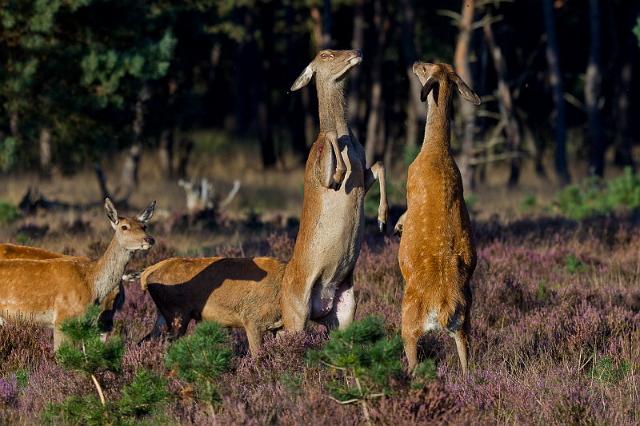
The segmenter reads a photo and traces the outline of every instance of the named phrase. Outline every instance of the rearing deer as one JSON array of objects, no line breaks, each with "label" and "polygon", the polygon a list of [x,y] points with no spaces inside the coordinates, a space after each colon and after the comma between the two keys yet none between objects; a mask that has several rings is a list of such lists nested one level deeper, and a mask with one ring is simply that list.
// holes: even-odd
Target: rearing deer
[{"label": "rearing deer", "polygon": [[151,203],[141,214],[134,218],[119,217],[110,199],[105,199],[105,210],[115,232],[113,239],[102,256],[94,261],[81,257],[62,257],[39,260],[26,259],[18,260],[0,260],[0,324],[3,317],[24,316],[54,328],[54,349],[58,349],[63,336],[58,328],[65,319],[83,314],[91,303],[101,304],[120,283],[124,270],[134,251],[147,250],[153,246],[154,240],[146,231],[146,224],[151,219],[155,206],[155,202]]},{"label": "rearing deer", "polygon": [[473,240],[469,215],[463,197],[463,188],[460,172],[450,151],[450,122],[449,117],[453,92],[456,88],[465,100],[480,105],[480,98],[463,82],[450,65],[422,63],[414,63],[413,70],[422,84],[421,101],[427,101],[428,109],[424,140],[420,153],[409,167],[407,183],[407,210],[403,226],[399,250],[399,264],[406,283],[402,305],[402,336],[410,370],[417,366],[417,341],[428,330],[445,329],[455,340],[463,372],[467,373],[468,341],[470,330],[471,291],[469,282],[476,266],[476,253]]},{"label": "rearing deer", "polygon": [[307,159],[305,171],[303,205],[299,230],[292,257],[286,267],[282,289],[282,309],[284,328],[291,331],[303,330],[308,319],[323,323],[331,328],[348,326],[353,320],[356,305],[353,289],[353,271],[359,255],[364,225],[364,196],[375,180],[379,179],[381,193],[378,217],[380,228],[384,228],[387,221],[388,211],[386,196],[384,167],[380,161],[367,170],[364,150],[349,128],[346,119],[344,92],[345,79],[350,69],[361,62],[362,56],[359,50],[322,50],[304,70],[291,87],[292,91],[298,90],[308,84],[315,75],[319,107],[320,131]]}]

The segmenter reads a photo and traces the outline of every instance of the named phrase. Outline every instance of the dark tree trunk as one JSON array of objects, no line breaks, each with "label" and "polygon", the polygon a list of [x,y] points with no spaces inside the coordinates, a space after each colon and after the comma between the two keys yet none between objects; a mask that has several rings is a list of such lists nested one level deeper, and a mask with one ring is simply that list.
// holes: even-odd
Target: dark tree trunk
[{"label": "dark tree trunk", "polygon": [[174,172],[173,168],[174,158],[174,134],[173,129],[166,129],[161,132],[160,136],[159,149],[159,158],[160,166],[162,170],[165,177],[169,179],[173,178]]},{"label": "dark tree trunk", "polygon": [[[356,133],[359,134],[362,127],[361,116],[359,113],[360,95],[360,91],[362,72],[359,67],[354,67],[350,74],[350,86],[348,100],[348,119],[352,128],[356,129]],[[364,30],[365,26],[364,9],[364,0],[356,0],[354,6],[353,30],[351,48],[364,50]]]},{"label": "dark tree trunk", "polygon": [[369,166],[375,162],[379,153],[384,150],[384,135],[382,131],[381,121],[383,117],[382,92],[383,88],[382,79],[382,69],[383,53],[386,45],[388,29],[390,25],[387,12],[383,6],[383,0],[376,0],[374,4],[374,27],[377,34],[376,49],[371,70],[371,87],[369,115],[367,123],[365,146],[367,165]]},{"label": "dark tree trunk", "polygon": [[189,137],[182,137],[178,145],[178,159],[177,174],[179,178],[183,179],[187,177],[188,173],[188,167],[190,156],[193,150],[194,146],[194,141]]},{"label": "dark tree trunk", "polygon": [[39,155],[40,170],[41,174],[45,176],[49,176],[51,172],[52,149],[51,148],[51,132],[48,127],[44,127],[40,129],[39,140],[39,149],[40,157]]},{"label": "dark tree trunk", "polygon": [[586,72],[585,91],[585,103],[587,111],[591,144],[591,151],[590,172],[597,176],[603,176],[605,164],[605,142],[600,112],[602,76],[601,63],[600,9],[600,4],[599,0],[589,0],[590,47],[588,67]]},{"label": "dark tree trunk", "polygon": [[[505,124],[505,131],[508,147],[513,154],[519,155],[521,146],[521,137],[519,125],[514,112],[512,93],[508,83],[508,74],[506,65],[501,48],[496,43],[491,23],[487,19],[483,27],[485,38],[489,48],[496,72],[498,83],[498,97],[500,113]],[[515,187],[518,183],[520,172],[521,162],[519,157],[511,159],[511,166],[510,175],[508,183],[509,187]]]},{"label": "dark tree trunk", "polygon": [[[467,84],[471,88],[473,88],[473,80],[469,61],[472,32],[472,26],[475,13],[475,0],[464,0],[462,5],[461,20],[459,26],[459,32],[454,55],[454,63],[456,72]],[[474,172],[472,164],[474,155],[475,109],[471,103],[467,102],[460,102],[460,112],[462,123],[462,130],[460,171],[462,176],[463,186],[466,190],[472,190],[475,185]]]},{"label": "dark tree trunk", "polygon": [[424,108],[420,100],[420,94],[421,86],[419,81],[412,71],[414,62],[418,59],[414,42],[415,34],[415,13],[413,0],[401,0],[400,5],[403,15],[402,32],[403,59],[409,86],[409,98],[407,104],[406,135],[406,145],[412,147],[416,147],[420,142],[419,129],[424,128],[425,120]]},{"label": "dark tree trunk", "polygon": [[258,92],[258,108],[257,112],[258,128],[261,150],[262,164],[264,168],[268,169],[276,166],[277,160],[277,155],[273,137],[272,118],[272,103],[270,90],[272,86],[271,70],[271,62],[274,56],[274,39],[273,34],[274,14],[273,5],[267,2],[261,9],[261,13],[259,19],[264,45],[263,50],[258,46],[256,40],[251,40],[252,50],[257,60],[256,68],[262,69],[257,88]]},{"label": "dark tree trunk", "polygon": [[563,83],[559,60],[559,54],[556,37],[555,20],[555,13],[553,7],[553,0],[542,0],[544,23],[547,36],[546,51],[546,56],[549,68],[549,78],[555,110],[554,117],[555,149],[555,167],[556,173],[562,185],[569,183],[571,179],[567,163],[566,142],[566,125],[564,95]]}]

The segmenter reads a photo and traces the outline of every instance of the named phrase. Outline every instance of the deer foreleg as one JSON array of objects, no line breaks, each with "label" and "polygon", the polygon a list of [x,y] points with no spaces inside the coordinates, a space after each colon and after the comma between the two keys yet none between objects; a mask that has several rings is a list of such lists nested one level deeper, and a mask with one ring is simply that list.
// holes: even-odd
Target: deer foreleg
[{"label": "deer foreleg", "polygon": [[333,175],[333,180],[337,188],[340,186],[344,178],[347,167],[343,159],[339,148],[337,139],[337,135],[333,133],[329,133],[328,138],[331,144],[333,151],[336,160],[335,171]]},{"label": "deer foreleg", "polygon": [[386,229],[389,208],[388,205],[386,191],[386,175],[384,165],[379,161],[365,171],[365,190],[367,193],[377,178],[379,182],[380,190],[380,200],[378,212],[378,224],[380,232],[384,232]]},{"label": "deer foreleg", "polygon": [[407,212],[405,211],[400,217],[396,223],[394,227],[394,234],[397,235],[401,236],[403,231],[404,223],[406,219]]}]

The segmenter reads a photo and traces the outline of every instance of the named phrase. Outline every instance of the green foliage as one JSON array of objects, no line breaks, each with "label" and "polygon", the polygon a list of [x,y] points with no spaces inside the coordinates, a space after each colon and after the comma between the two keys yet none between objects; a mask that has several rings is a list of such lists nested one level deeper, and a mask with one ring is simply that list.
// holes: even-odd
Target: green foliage
[{"label": "green foliage", "polygon": [[596,362],[594,362],[590,370],[589,375],[596,380],[606,384],[615,385],[625,378],[631,369],[630,363],[626,360],[622,359],[617,363],[609,356],[599,358]]},{"label": "green foliage", "polygon": [[354,323],[346,329],[332,331],[329,341],[323,348],[308,354],[308,361],[313,364],[329,367],[334,374],[334,379],[329,386],[330,392],[338,399],[342,400],[367,398],[377,393],[385,393],[390,391],[391,379],[402,376],[402,367],[400,362],[402,351],[402,344],[399,336],[395,335],[389,337],[386,333],[383,319],[372,315]]},{"label": "green foliage", "polygon": [[586,266],[580,259],[580,258],[573,254],[569,254],[566,258],[566,270],[570,273],[575,274],[573,273],[583,272],[586,267]]},{"label": "green foliage", "polygon": [[412,163],[419,153],[421,149],[421,145],[409,146],[411,145],[406,145],[403,150],[403,161],[405,165],[407,167]]},{"label": "green foliage", "polygon": [[537,203],[537,202],[536,198],[534,194],[526,194],[523,198],[520,204],[520,206],[521,210],[526,211],[524,212],[529,211],[536,207]]},{"label": "green foliage", "polygon": [[61,329],[68,339],[61,345],[56,354],[56,359],[66,368],[85,372],[91,374],[101,370],[120,371],[124,347],[121,340],[117,338],[111,338],[106,342],[102,342],[97,320],[100,313],[99,307],[91,306],[83,317],[70,319],[64,322]]},{"label": "green foliage", "polygon": [[93,425],[111,424],[116,425],[132,425],[138,423],[141,417],[154,413],[168,397],[168,393],[165,380],[152,372],[144,369],[137,372],[132,382],[123,388],[121,398],[103,405],[95,395],[81,396],[73,396],[58,404],[49,404],[45,409],[42,415],[42,420],[46,424]]},{"label": "green foliage", "polygon": [[16,220],[21,216],[18,210],[15,206],[11,204],[6,202],[0,201],[0,224],[6,225]]},{"label": "green foliage", "polygon": [[556,198],[556,205],[563,214],[573,219],[580,220],[593,215],[608,213],[621,208],[634,209],[640,207],[640,177],[627,167],[622,175],[606,181],[596,178],[590,178],[577,185],[571,185],[559,192]]},{"label": "green foliage", "polygon": [[436,380],[437,376],[437,366],[434,359],[428,358],[422,362],[418,364],[413,373],[412,388],[420,388],[430,382]]},{"label": "green foliage", "polygon": [[538,287],[536,294],[536,299],[541,302],[546,300],[548,296],[548,290],[546,282],[544,280],[539,282]]},{"label": "green foliage", "polygon": [[132,382],[123,388],[122,395],[120,399],[117,403],[118,414],[122,417],[136,417],[149,414],[161,403],[168,397],[168,393],[165,379],[146,369],[138,370]]},{"label": "green foliage", "polygon": [[586,269],[586,265],[580,260],[580,258],[573,254],[569,254],[566,258],[566,269],[569,273],[573,274],[584,271]]},{"label": "green foliage", "polygon": [[97,397],[93,395],[87,395],[83,396],[73,396],[58,404],[49,404],[42,413],[42,422],[45,424],[58,425],[56,424],[75,425],[84,425],[91,426],[95,425],[114,424],[114,420],[111,416],[107,406],[103,406]]},{"label": "green foliage", "polygon": [[29,381],[29,371],[23,368],[21,368],[17,370],[16,369],[15,374],[16,380],[18,387],[23,388],[27,386]]},{"label": "green foliage", "polygon": [[194,385],[198,396],[202,400],[210,403],[219,401],[215,380],[224,372],[229,369],[233,353],[227,332],[218,324],[214,322],[202,322],[196,328],[193,334],[180,339],[171,345],[165,357],[165,364],[167,368],[177,372],[178,376]]},{"label": "green foliage", "polygon": [[633,30],[635,34],[638,39],[638,40],[640,46],[640,17],[637,19],[637,23]]}]

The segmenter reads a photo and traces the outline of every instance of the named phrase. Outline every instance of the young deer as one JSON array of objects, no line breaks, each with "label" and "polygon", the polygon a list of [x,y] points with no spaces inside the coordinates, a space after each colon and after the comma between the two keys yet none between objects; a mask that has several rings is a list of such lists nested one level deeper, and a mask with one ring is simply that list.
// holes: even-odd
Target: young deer
[{"label": "young deer", "polygon": [[353,271],[359,254],[364,226],[364,196],[375,180],[379,179],[381,193],[378,214],[379,225],[382,230],[387,223],[388,207],[386,198],[384,166],[379,161],[367,170],[364,149],[352,133],[346,121],[344,90],[345,80],[349,70],[362,61],[360,50],[322,50],[304,70],[291,87],[292,91],[298,90],[308,84],[315,75],[319,107],[320,131],[307,159],[304,180],[304,198],[299,230],[291,260],[287,264],[282,286],[282,311],[284,327],[288,330],[297,331],[303,330],[308,319],[323,323],[330,328],[344,328],[352,322],[356,306],[353,287]]},{"label": "young deer", "polygon": [[[12,244],[8,243],[0,243],[0,260],[12,260],[21,259],[42,260],[58,258],[71,258],[77,256],[68,256],[39,248]],[[98,323],[100,328],[103,333],[103,338],[105,338],[107,333],[113,329],[113,319],[116,312],[123,306],[125,298],[125,289],[121,282],[117,287],[108,294],[100,304],[101,313],[98,319]]]},{"label": "young deer", "polygon": [[409,167],[407,185],[407,210],[403,225],[399,251],[399,264],[406,283],[402,305],[402,335],[410,369],[414,369],[417,364],[417,342],[425,331],[444,329],[454,338],[464,374],[467,373],[468,340],[470,331],[471,290],[469,282],[476,266],[476,257],[469,216],[463,197],[463,190],[460,172],[450,151],[450,112],[453,90],[457,89],[464,99],[476,105],[480,105],[480,99],[447,64],[432,64],[417,62],[412,68],[422,84],[421,101],[427,101],[428,109],[424,140],[420,153]]},{"label": "young deer", "polygon": [[211,258],[170,258],[153,265],[142,272],[140,281],[143,290],[148,290],[157,307],[157,319],[153,330],[145,339],[159,335],[165,326],[169,325],[175,337],[183,336],[190,321],[211,320],[227,327],[245,328],[251,353],[254,356],[261,346],[264,333],[268,330],[274,330],[282,326],[280,307],[280,290],[285,264],[275,259],[266,257],[246,258],[233,258],[213,257]]},{"label": "young deer", "polygon": [[0,260],[0,323],[3,317],[24,316],[54,328],[54,349],[58,348],[63,337],[58,327],[65,319],[83,314],[91,303],[102,304],[120,283],[124,270],[135,250],[147,250],[153,246],[154,240],[146,231],[146,224],[151,219],[155,206],[155,202],[151,203],[141,214],[134,218],[119,217],[110,199],[105,199],[105,210],[115,232],[113,239],[102,256],[96,262],[83,257],[59,257],[40,260],[24,259]]}]

